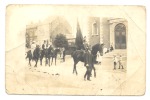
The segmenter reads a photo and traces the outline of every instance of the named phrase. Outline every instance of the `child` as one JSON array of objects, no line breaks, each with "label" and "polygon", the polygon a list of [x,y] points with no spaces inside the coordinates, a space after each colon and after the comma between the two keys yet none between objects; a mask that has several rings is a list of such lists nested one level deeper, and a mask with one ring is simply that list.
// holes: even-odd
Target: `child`
[{"label": "child", "polygon": [[119,70],[121,65],[123,70],[124,69],[122,63],[122,56],[120,54],[119,58],[119,62],[118,60],[119,66]]},{"label": "child", "polygon": [[114,55],[113,59],[114,63],[114,70],[116,70],[116,66],[118,61],[116,56]]},{"label": "child", "polygon": [[97,58],[98,64],[101,64],[102,58],[99,51],[97,53]]}]

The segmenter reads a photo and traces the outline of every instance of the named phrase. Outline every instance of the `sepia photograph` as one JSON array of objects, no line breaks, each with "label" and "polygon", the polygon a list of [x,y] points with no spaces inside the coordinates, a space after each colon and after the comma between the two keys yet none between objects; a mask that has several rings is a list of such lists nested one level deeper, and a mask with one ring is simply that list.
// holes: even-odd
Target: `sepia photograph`
[{"label": "sepia photograph", "polygon": [[146,44],[145,40],[146,32],[146,11],[144,6],[110,6],[88,5],[21,5],[8,5],[6,9],[6,49],[5,84],[6,92],[9,94],[33,94],[56,95],[131,95],[144,95],[146,84],[145,74],[146,64]]}]

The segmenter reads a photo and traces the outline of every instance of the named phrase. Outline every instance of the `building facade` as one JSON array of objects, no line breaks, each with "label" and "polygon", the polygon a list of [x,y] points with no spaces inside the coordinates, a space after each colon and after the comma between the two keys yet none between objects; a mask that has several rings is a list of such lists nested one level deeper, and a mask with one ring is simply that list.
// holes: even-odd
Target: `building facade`
[{"label": "building facade", "polygon": [[45,39],[48,42],[53,43],[54,40],[57,34],[64,34],[65,36],[69,34],[72,34],[72,29],[68,22],[64,19],[66,18],[60,17],[54,17],[53,20],[49,19],[48,19],[42,23],[41,22],[33,24],[32,23],[29,25],[27,25],[26,30],[26,38],[28,37],[30,39],[26,39],[31,42],[34,41],[36,41],[36,43],[39,43],[37,44],[42,45]]},{"label": "building facade", "polygon": [[[111,45],[113,46],[115,50],[126,50],[127,48],[127,39],[128,33],[127,20],[123,18],[116,18],[98,17],[87,17],[83,24],[85,26],[81,28],[81,32],[83,30],[85,31],[82,33],[86,33],[87,37],[88,44],[92,46],[98,43],[102,43],[106,44],[104,46],[105,48],[109,48]],[[40,22],[36,24],[27,25],[26,32],[26,37],[28,37],[28,39],[26,40],[34,41],[38,42],[40,46],[42,44],[44,40],[48,40],[46,41],[53,43],[54,40],[57,34],[63,34],[67,37],[68,41],[72,41],[68,44],[72,44],[75,39],[75,37],[71,37],[72,33],[76,33],[72,31],[73,27],[71,27],[70,23],[63,17],[56,17],[56,15],[53,19],[51,18],[47,19],[42,23]],[[79,24],[81,23],[80,21]]]},{"label": "building facade", "polygon": [[87,30],[88,34],[87,33],[88,37],[89,43],[92,47],[95,44],[99,43],[103,43],[105,44],[104,46],[105,48],[109,48],[112,45],[113,46],[115,50],[126,50],[127,48],[127,34],[128,30],[127,25],[127,20],[126,20],[122,18],[107,18],[93,17],[89,17],[87,22],[88,26],[88,32]]}]

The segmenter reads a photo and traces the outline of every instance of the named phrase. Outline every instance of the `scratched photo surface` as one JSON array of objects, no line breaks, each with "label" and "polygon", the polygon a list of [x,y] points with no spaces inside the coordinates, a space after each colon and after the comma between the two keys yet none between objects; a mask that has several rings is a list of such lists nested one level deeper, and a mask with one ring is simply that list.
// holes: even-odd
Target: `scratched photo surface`
[{"label": "scratched photo surface", "polygon": [[86,5],[8,5],[6,8],[6,46],[5,51],[6,55],[5,78],[5,83],[6,93],[11,94],[34,94],[57,95],[144,95],[146,84],[145,74],[146,64],[146,41],[145,43],[146,35],[146,10],[144,6],[106,6],[92,5],[94,6]]}]

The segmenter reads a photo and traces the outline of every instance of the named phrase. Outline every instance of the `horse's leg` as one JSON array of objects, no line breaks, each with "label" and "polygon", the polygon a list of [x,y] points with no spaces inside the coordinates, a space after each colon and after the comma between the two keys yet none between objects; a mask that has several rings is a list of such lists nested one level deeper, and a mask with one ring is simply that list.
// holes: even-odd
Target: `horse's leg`
[{"label": "horse's leg", "polygon": [[76,65],[74,62],[73,73],[74,73]]},{"label": "horse's leg", "polygon": [[76,65],[76,61],[74,60],[73,72],[74,73]]},{"label": "horse's leg", "polygon": [[74,61],[74,65],[73,72],[73,74],[75,70],[77,76],[77,73],[78,75],[76,68],[76,64],[80,61]]},{"label": "horse's leg", "polygon": [[84,80],[86,80],[87,72],[87,70],[84,76]]},{"label": "horse's leg", "polygon": [[43,56],[41,56],[40,59],[40,64],[42,67],[42,62]]},{"label": "horse's leg", "polygon": [[94,71],[94,77],[96,77],[96,70],[94,66],[92,67]]},{"label": "horse's leg", "polygon": [[38,59],[36,59],[36,66],[37,68]]},{"label": "horse's leg", "polygon": [[48,62],[50,68],[50,57],[48,59],[49,61]]},{"label": "horse's leg", "polygon": [[29,63],[31,67],[31,59],[29,59]]},{"label": "horse's leg", "polygon": [[45,55],[45,67],[47,63],[47,59]]},{"label": "horse's leg", "polygon": [[51,64],[52,66],[53,60],[53,56],[52,59]]},{"label": "horse's leg", "polygon": [[29,60],[28,65],[30,65],[30,57]]},{"label": "horse's leg", "polygon": [[56,65],[56,61],[57,57],[55,55],[55,67]]},{"label": "horse's leg", "polygon": [[[75,67],[76,75],[78,75],[76,68],[76,66]],[[78,63],[77,61],[76,65],[77,63]]]},{"label": "horse's leg", "polygon": [[35,66],[33,67],[37,67],[37,59],[35,59]]}]

